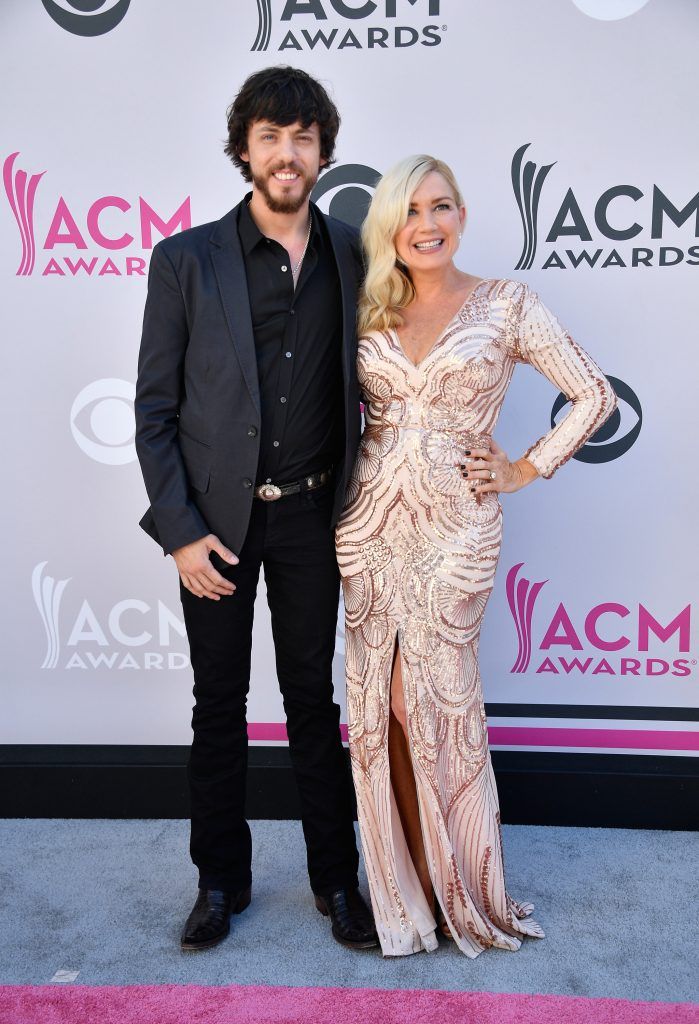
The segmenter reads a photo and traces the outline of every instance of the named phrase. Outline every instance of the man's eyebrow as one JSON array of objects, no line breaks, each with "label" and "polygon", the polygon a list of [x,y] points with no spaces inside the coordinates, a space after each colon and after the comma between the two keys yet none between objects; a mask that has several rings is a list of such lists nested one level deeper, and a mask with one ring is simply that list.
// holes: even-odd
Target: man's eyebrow
[{"label": "man's eyebrow", "polygon": [[[288,126],[284,126],[271,122],[262,121],[256,124],[252,130],[257,134],[263,134],[269,132],[278,132]],[[301,127],[296,128],[293,133],[295,136],[299,136],[303,134],[313,134],[312,126],[305,127],[307,128]]]}]

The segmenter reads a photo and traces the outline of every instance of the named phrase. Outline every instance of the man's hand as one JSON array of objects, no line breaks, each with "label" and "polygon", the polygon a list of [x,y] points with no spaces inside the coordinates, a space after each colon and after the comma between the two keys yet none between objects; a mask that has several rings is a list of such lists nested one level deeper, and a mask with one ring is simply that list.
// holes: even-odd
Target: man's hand
[{"label": "man's hand", "polygon": [[210,534],[192,543],[178,548],[172,552],[183,584],[190,592],[199,597],[205,597],[217,601],[223,596],[232,594],[236,589],[234,584],[223,577],[213,566],[208,553],[213,550],[225,561],[232,565],[237,565],[239,560],[235,554],[225,547],[215,535]]}]

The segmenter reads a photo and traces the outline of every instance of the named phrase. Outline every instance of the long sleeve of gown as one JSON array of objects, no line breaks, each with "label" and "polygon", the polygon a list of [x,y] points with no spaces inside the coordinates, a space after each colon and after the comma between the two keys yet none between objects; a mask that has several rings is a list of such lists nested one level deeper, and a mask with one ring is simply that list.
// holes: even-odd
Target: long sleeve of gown
[{"label": "long sleeve of gown", "polygon": [[528,449],[524,456],[532,463],[541,476],[548,478],[583,446],[608,418],[616,408],[616,396],[608,380],[592,359],[567,333],[550,310],[542,303],[537,294],[525,286],[521,286],[514,298],[516,304],[515,357],[520,361],[528,363],[541,373],[570,400],[571,406],[566,415],[547,433]]}]

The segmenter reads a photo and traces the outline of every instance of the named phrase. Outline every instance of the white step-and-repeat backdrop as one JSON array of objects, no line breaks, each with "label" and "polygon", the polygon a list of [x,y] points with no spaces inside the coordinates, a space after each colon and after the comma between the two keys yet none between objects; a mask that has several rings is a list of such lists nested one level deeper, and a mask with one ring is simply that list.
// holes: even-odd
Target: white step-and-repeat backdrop
[{"label": "white step-and-repeat backdrop", "polygon": [[[164,235],[219,217],[242,197],[246,186],[222,153],[226,107],[248,73],[272,63],[303,67],[327,84],[343,115],[336,166],[321,177],[316,194],[321,207],[347,219],[359,218],[378,174],[408,152],[428,151],[453,164],[470,209],[459,262],[479,276],[519,278],[533,286],[611,377],[621,401],[612,421],[552,480],[505,498],[506,540],[482,642],[482,669],[494,748],[697,754],[691,710],[697,695],[697,423],[699,214],[696,85],[699,6],[692,0],[209,0],[3,0],[0,16],[0,74],[3,96],[0,282],[3,326],[4,555],[0,744],[178,744],[190,741],[191,677],[174,566],[136,525],[147,504],[134,449],[132,400],[148,263],[152,247]],[[514,459],[560,415],[565,400],[529,367],[516,373],[496,436]],[[255,742],[281,742],[283,715],[275,678],[265,595],[257,608],[249,718]],[[336,690],[342,703],[342,626],[336,653]]]}]

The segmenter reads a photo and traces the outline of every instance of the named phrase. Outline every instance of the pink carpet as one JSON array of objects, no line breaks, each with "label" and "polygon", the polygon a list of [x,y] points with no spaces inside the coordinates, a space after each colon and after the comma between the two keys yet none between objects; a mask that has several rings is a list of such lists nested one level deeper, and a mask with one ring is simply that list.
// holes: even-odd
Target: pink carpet
[{"label": "pink carpet", "polygon": [[536,995],[410,990],[260,987],[254,986],[209,987],[165,985],[99,987],[50,985],[46,986],[0,986],[0,1023],[5,1024],[326,1024],[492,1024],[699,1024],[699,1005]]},{"label": "pink carpet", "polygon": [[[488,737],[491,748],[520,746],[526,748],[550,747],[555,748],[585,748],[603,750],[629,750],[682,751],[699,750],[699,733],[695,730],[672,730],[613,728],[570,728],[555,726],[492,726],[488,727]],[[285,723],[248,723],[248,736],[251,740],[262,742],[288,741]],[[341,724],[340,729],[343,742],[348,738],[347,725]]]}]

